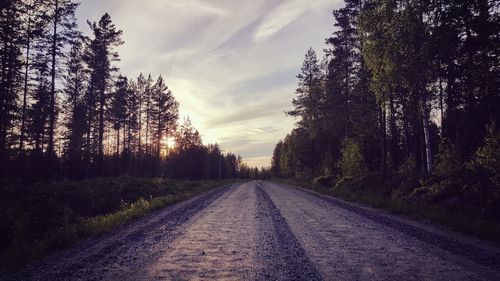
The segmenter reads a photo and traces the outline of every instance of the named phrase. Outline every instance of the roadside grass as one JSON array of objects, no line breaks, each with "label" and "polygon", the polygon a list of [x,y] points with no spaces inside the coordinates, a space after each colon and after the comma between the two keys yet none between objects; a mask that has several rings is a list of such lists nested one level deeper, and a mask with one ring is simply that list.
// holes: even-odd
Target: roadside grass
[{"label": "roadside grass", "polygon": [[[0,225],[2,236],[11,240],[2,240],[3,247],[0,251],[0,272],[13,272],[47,255],[70,247],[83,240],[108,232],[154,211],[188,199],[218,187],[236,182],[236,180],[212,181],[179,181],[160,179],[137,178],[125,176],[116,178],[104,178],[88,180],[78,182],[70,181],[39,184],[33,197],[21,195],[20,190],[15,193],[22,197],[17,204],[8,198],[2,197],[0,203],[8,203],[0,206],[0,216],[6,217],[7,221],[2,221]],[[45,192],[58,195],[57,200],[52,199],[49,205],[56,210],[47,211],[47,197]],[[83,203],[86,207],[75,203],[73,197],[87,195]],[[101,197],[108,198],[110,192],[116,194],[113,202],[97,199]],[[8,193],[2,185],[1,195]],[[52,214],[59,214],[58,218],[53,218]],[[36,205],[26,206],[31,203]],[[38,225],[42,220],[42,226]]]},{"label": "roadside grass", "polygon": [[460,233],[478,238],[492,241],[500,246],[500,221],[481,217],[478,213],[465,212],[457,210],[450,211],[442,206],[409,202],[399,198],[395,198],[391,197],[386,194],[374,193],[349,188],[348,186],[330,187],[305,181],[301,181],[293,179],[277,179],[276,182],[294,186],[298,186],[306,188],[322,194],[333,196],[350,202],[359,203],[373,207],[386,210],[394,214],[404,216],[414,220],[419,220],[443,226]]}]

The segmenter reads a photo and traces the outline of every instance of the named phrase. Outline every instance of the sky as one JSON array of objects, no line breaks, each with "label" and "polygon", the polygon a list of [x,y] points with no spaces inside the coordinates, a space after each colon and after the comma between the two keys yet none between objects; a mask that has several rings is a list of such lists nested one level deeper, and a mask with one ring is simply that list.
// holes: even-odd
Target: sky
[{"label": "sky", "polygon": [[130,78],[136,77],[141,73],[150,74],[155,78],[161,74],[179,102],[181,119],[189,116],[194,126],[200,131],[204,144],[217,143],[226,151],[241,155],[248,165],[262,167],[269,166],[275,144],[290,132],[296,120],[285,115],[285,111],[292,109],[292,101],[297,84],[297,78],[306,52],[311,46],[321,55],[325,40],[333,31],[332,10],[342,5],[342,0],[120,0],[82,0],[77,15],[80,29],[86,33],[90,32],[85,21],[98,21],[103,14],[108,12],[117,28],[123,30],[124,45],[118,48],[121,60],[117,65],[122,73]]}]

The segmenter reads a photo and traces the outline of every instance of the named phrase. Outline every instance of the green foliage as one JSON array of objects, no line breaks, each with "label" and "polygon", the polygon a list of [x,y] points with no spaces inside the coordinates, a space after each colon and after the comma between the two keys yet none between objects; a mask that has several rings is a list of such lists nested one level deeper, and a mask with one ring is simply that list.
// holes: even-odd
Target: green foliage
[{"label": "green foliage", "polygon": [[[482,200],[491,205],[498,205],[500,202],[500,132],[495,127],[495,123],[488,128],[488,133],[484,141],[484,145],[478,148],[470,162],[468,163],[467,167],[470,172],[469,178],[476,181],[468,185],[468,192],[473,192],[481,194]],[[500,212],[500,207],[498,211]]]},{"label": "green foliage", "polygon": [[[488,236],[500,233],[495,227],[500,224],[500,133],[495,126],[499,121],[498,68],[490,67],[498,61],[498,49],[495,37],[500,27],[494,1],[419,1],[379,0],[367,1],[345,0],[345,6],[333,11],[335,29],[326,41],[325,58],[321,64],[323,93],[310,96],[311,91],[304,90],[304,75],[299,76],[299,90],[293,102],[295,109],[291,114],[300,118],[296,127],[276,148],[273,163],[282,176],[310,182],[312,178],[315,185],[332,186],[330,175],[336,175],[335,186],[327,191],[348,198],[355,198],[402,212],[414,213],[453,225],[462,230]],[[309,50],[303,66],[316,66],[317,61]],[[440,116],[439,123],[431,116]],[[487,121],[493,124],[487,129]],[[460,216],[465,218],[461,223]]]},{"label": "green foliage", "polygon": [[463,160],[462,160],[459,152],[454,145],[450,143],[446,140],[443,140],[439,147],[439,151],[436,157],[434,165],[434,174],[441,177],[454,177],[459,176],[460,172],[463,171]]},{"label": "green foliage", "polygon": [[316,184],[326,186],[333,186],[335,182],[336,177],[331,175],[326,175],[328,176],[321,176],[314,178],[313,182]]},{"label": "green foliage", "polygon": [[352,139],[347,138],[342,141],[341,158],[339,164],[341,171],[342,176],[348,178],[356,178],[360,177],[366,173],[366,167],[364,162],[364,158],[360,148],[356,141]]},{"label": "green foliage", "polygon": [[406,197],[417,188],[420,186],[420,180],[424,176],[417,167],[415,159],[412,157],[407,157],[400,165],[397,173],[393,174],[391,178],[388,179],[387,184],[388,185],[393,187],[392,198],[404,198]]},{"label": "green foliage", "polygon": [[398,170],[398,174],[402,175],[403,176],[408,176],[415,173],[416,169],[417,171],[416,163],[415,159],[412,157],[408,157],[403,161]]},{"label": "green foliage", "polygon": [[500,191],[500,131],[496,130],[495,125],[491,125],[488,130],[488,134],[485,139],[485,142],[483,146],[478,148],[469,166],[472,169],[478,169],[483,170],[488,173],[492,184]]}]

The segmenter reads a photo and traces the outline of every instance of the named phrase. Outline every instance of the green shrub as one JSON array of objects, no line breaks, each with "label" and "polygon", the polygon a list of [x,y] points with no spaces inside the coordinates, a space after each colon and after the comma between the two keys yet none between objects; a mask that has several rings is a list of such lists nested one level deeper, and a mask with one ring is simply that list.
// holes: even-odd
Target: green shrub
[{"label": "green shrub", "polygon": [[317,177],[312,181],[316,184],[326,186],[333,186],[335,182],[335,176],[329,175],[325,176],[321,176]]},{"label": "green shrub", "polygon": [[478,182],[476,188],[479,189],[485,199],[492,203],[500,201],[500,131],[495,129],[495,123],[488,128],[488,133],[485,138],[485,142],[483,146],[477,149],[471,161],[467,166],[471,173],[470,178],[476,178]]},{"label": "green shrub", "polygon": [[360,177],[365,174],[367,170],[364,162],[364,158],[360,148],[358,144],[355,140],[349,138],[345,138],[342,143],[341,156],[342,154],[339,164],[341,171],[342,177],[351,178],[355,178]]},{"label": "green shrub", "polygon": [[444,178],[451,177],[458,177],[463,170],[463,161],[459,152],[454,145],[445,140],[440,143],[438,153],[435,160],[434,167],[434,174],[440,177]]},{"label": "green shrub", "polygon": [[420,179],[424,176],[417,168],[415,159],[412,157],[408,157],[403,161],[398,170],[388,181],[387,185],[391,186],[396,187],[393,192],[392,197],[395,198],[403,198],[407,197],[416,189],[420,187]]}]

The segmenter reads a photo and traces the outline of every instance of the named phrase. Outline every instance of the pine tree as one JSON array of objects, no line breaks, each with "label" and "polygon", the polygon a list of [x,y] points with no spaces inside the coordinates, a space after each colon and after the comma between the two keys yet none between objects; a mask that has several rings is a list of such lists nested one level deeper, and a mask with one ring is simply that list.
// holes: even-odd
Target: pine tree
[{"label": "pine tree", "polygon": [[319,131],[320,109],[323,98],[323,78],[319,63],[315,52],[311,47],[306,54],[304,62],[300,73],[297,77],[299,80],[299,84],[296,91],[296,95],[292,102],[294,107],[294,109],[286,113],[289,115],[300,118],[297,125],[306,129],[308,133],[310,144],[309,148],[310,152],[309,168],[312,173],[316,165],[316,161],[315,156],[316,152],[316,144]]},{"label": "pine tree", "polygon": [[65,112],[67,132],[66,139],[67,139],[66,152],[68,160],[68,175],[72,178],[78,178],[82,176],[82,154],[84,146],[83,141],[86,129],[86,116],[85,91],[88,81],[88,72],[84,63],[84,38],[73,41],[73,45],[69,53],[68,60],[66,66],[67,72],[64,78],[64,90],[66,103]]},{"label": "pine tree", "polygon": [[0,12],[0,176],[8,175],[11,162],[11,153],[10,148],[15,139],[12,129],[15,125],[17,109],[17,92],[20,87],[22,62],[21,59],[22,25],[19,7],[22,6],[20,0],[11,0],[5,2]]},{"label": "pine tree", "polygon": [[23,23],[24,30],[23,35],[24,61],[23,88],[21,102],[21,118],[19,144],[19,155],[21,163],[21,169],[24,168],[24,164],[26,133],[28,102],[30,87],[30,69],[33,63],[32,60],[34,44],[36,40],[43,40],[43,32],[47,24],[44,19],[47,12],[42,2],[38,0],[31,0],[23,2],[22,11],[25,16]]},{"label": "pine tree", "polygon": [[48,15],[51,20],[51,25],[52,31],[49,36],[48,40],[51,42],[50,52],[51,58],[50,75],[51,79],[50,88],[50,110],[48,136],[48,142],[47,155],[50,163],[55,163],[52,160],[56,158],[55,151],[55,128],[57,120],[57,113],[58,111],[56,107],[57,99],[56,81],[58,74],[60,71],[57,64],[59,58],[64,56],[63,51],[68,42],[72,40],[75,35],[74,31],[76,27],[75,11],[79,3],[74,3],[70,0],[51,0],[43,2],[51,12]]},{"label": "pine tree", "polygon": [[[103,173],[104,147],[104,138],[106,118],[106,108],[109,101],[109,94],[108,90],[112,73],[116,68],[112,66],[113,62],[118,60],[120,56],[112,49],[124,43],[121,38],[122,31],[117,29],[111,20],[111,17],[107,13],[102,16],[99,22],[88,23],[93,32],[94,36],[90,44],[89,49],[88,63],[91,71],[90,86],[89,85],[90,104],[97,103],[97,118],[98,122],[97,129],[97,147],[98,151],[97,160],[97,174],[100,175]],[[90,105],[88,109],[89,111],[93,110],[93,105]],[[90,120],[93,120],[93,114],[90,114]]]},{"label": "pine tree", "polygon": [[137,161],[131,161],[139,159],[139,153],[140,145],[139,141],[140,133],[140,122],[139,118],[140,114],[140,97],[137,84],[134,79],[129,79],[127,93],[125,103],[126,101],[126,113],[125,128],[124,135],[126,134],[126,140],[124,136],[123,150],[124,167],[131,173],[137,173],[137,165],[136,167]]},{"label": "pine tree", "polygon": [[154,121],[152,121],[154,134],[156,150],[156,157],[159,159],[161,155],[161,144],[162,138],[166,138],[175,132],[178,118],[178,109],[179,105],[166,85],[162,76],[160,74],[153,88],[152,102],[153,104],[152,118]]},{"label": "pine tree", "polygon": [[128,91],[128,79],[124,76],[120,75],[117,79],[115,86],[115,90],[111,98],[110,113],[113,128],[116,132],[116,157],[118,158],[120,155],[120,133],[122,129],[124,129],[127,117],[127,109],[126,107]]}]

